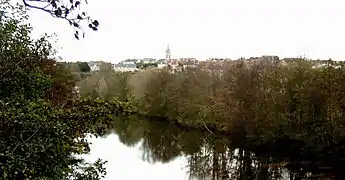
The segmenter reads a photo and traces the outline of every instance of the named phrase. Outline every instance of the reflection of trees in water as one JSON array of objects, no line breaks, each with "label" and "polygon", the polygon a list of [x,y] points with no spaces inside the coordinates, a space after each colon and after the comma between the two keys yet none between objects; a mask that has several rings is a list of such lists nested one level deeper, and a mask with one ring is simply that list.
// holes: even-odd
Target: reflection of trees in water
[{"label": "reflection of trees in water", "polygon": [[225,144],[225,138],[223,142],[215,142],[207,144],[202,150],[192,155],[188,159],[190,172],[191,176],[196,177],[199,179],[225,180],[228,179],[238,179],[242,180],[249,179],[280,179],[282,174],[281,169],[272,167],[270,167],[255,157],[254,154],[249,152],[242,149],[235,149],[229,148],[229,144]]},{"label": "reflection of trees in water", "polygon": [[188,154],[198,152],[200,147],[202,146],[202,142],[198,131],[191,131],[189,132],[185,131],[181,131],[180,127],[170,124],[163,122],[156,122],[154,123],[148,123],[148,131],[145,131],[143,138],[144,159],[153,162],[159,161],[164,162],[168,162],[179,156],[183,154]]},{"label": "reflection of trees in water", "polygon": [[176,131],[172,130],[171,131],[169,136],[168,134],[168,130],[166,127],[162,126],[163,127],[153,127],[152,131],[146,132],[144,135],[143,144],[142,146],[144,151],[143,156],[144,159],[148,161],[153,163],[157,161],[160,161],[164,163],[170,161],[181,154],[181,150],[182,150],[181,144],[179,144],[178,135]]},{"label": "reflection of trees in water", "polygon": [[142,126],[142,123],[134,116],[123,116],[119,117],[114,117],[114,123],[113,128],[118,135],[120,141],[124,144],[128,146],[132,147],[139,143],[142,138],[143,138],[143,134],[145,130],[145,126]]},{"label": "reflection of trees in water", "polygon": [[[232,179],[246,180],[253,179],[259,180],[274,179],[310,179],[307,166],[302,167],[292,163],[286,163],[282,160],[276,160],[269,156],[272,154],[262,154],[258,157],[244,148],[240,148],[241,142],[234,143],[230,136],[224,135],[211,134],[207,131],[200,131],[196,129],[181,127],[175,124],[171,124],[161,121],[151,121],[135,116],[125,116],[127,117],[114,118],[114,129],[118,135],[121,142],[129,146],[133,146],[142,140],[143,159],[149,162],[154,163],[158,161],[165,163],[169,162],[178,156],[185,155],[187,158],[188,167],[191,179],[219,180]],[[318,175],[315,175],[313,179]]]}]

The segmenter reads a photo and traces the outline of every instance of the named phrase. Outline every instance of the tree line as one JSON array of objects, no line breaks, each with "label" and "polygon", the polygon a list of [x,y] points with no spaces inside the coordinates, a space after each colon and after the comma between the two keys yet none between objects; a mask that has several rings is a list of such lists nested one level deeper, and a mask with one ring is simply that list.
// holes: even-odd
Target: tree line
[{"label": "tree line", "polygon": [[[274,142],[281,141],[281,146],[291,150],[290,154],[308,154],[307,158],[323,152],[330,147],[330,152],[341,155],[332,148],[341,146],[345,139],[344,133],[345,97],[345,68],[343,64],[330,60],[322,67],[316,67],[314,61],[299,58],[295,58],[284,62],[277,60],[248,60],[224,61],[221,66],[217,64],[188,69],[178,73],[171,73],[166,70],[150,70],[134,73],[112,73],[103,77],[104,89],[100,89],[96,84],[98,91],[93,91],[95,96],[100,96],[109,100],[114,97],[130,103],[135,107],[137,113],[153,117],[161,117],[171,122],[177,122],[185,125],[208,129],[211,133],[214,129],[231,133],[237,142],[240,138],[242,148],[250,148],[259,153],[270,148]],[[88,95],[92,88],[81,89],[82,95]],[[84,86],[92,82],[100,82],[98,78],[86,80]],[[326,158],[317,156],[316,158]]]},{"label": "tree line", "polygon": [[[328,61],[324,67],[314,68],[314,62],[303,59],[290,59],[285,66],[275,61],[256,61],[250,60],[228,61],[221,65],[217,64],[207,68],[201,67],[173,74],[165,70],[151,70],[135,73],[117,73],[107,72],[81,77],[78,83],[72,71],[58,63],[52,58],[53,50],[46,36],[36,40],[30,38],[31,27],[24,23],[27,17],[23,8],[13,7],[6,1],[1,1],[0,6],[0,109],[0,174],[3,179],[88,179],[99,179],[100,174],[104,174],[103,162],[99,161],[89,166],[73,155],[89,152],[85,133],[104,134],[114,115],[124,108],[149,117],[159,117],[167,121],[207,130],[210,134],[216,131],[227,132],[232,142],[242,152],[246,148],[259,155],[269,152],[273,154],[278,151],[286,152],[279,158],[294,161],[326,161],[334,166],[343,158],[344,132],[344,68],[341,63],[336,69],[333,61]],[[24,0],[24,5],[50,13],[55,17],[67,20],[76,29],[75,36],[79,40],[80,21],[87,20],[91,29],[97,30],[99,23],[89,18],[84,11],[75,18],[70,15],[82,2],[73,0],[66,6],[57,1],[39,1],[41,6],[34,6],[30,0]],[[101,97],[108,101],[89,99],[79,99],[74,89],[77,84],[81,87],[80,92],[82,96]],[[84,64],[79,69],[84,72],[90,71]],[[251,157],[247,150],[242,158]],[[9,15],[10,10],[15,12]],[[246,163],[251,164],[249,159]]]}]

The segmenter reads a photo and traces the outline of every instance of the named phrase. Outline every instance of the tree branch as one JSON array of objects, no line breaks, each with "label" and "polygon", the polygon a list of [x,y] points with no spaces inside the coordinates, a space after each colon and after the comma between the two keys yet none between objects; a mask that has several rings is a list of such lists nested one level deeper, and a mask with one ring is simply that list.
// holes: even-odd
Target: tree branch
[{"label": "tree branch", "polygon": [[39,128],[37,128],[33,134],[27,139],[24,141],[22,142],[24,143],[18,143],[12,151],[11,154],[13,154],[15,150],[19,147],[20,144],[24,144],[28,141],[38,132]]},{"label": "tree branch", "polygon": [[[84,12],[80,13],[75,11],[81,10],[80,9],[80,4],[81,4],[80,0],[74,1],[76,2],[70,1],[70,4],[65,4],[61,1],[57,0],[22,0],[25,6],[29,8],[40,10],[48,13],[55,18],[63,19],[69,22],[69,23],[72,27],[76,28],[75,31],[74,35],[76,39],[79,39],[79,34],[80,36],[79,30],[83,31],[85,30],[81,27],[80,22],[86,20],[88,23],[88,27],[95,31],[99,30],[98,29],[99,23],[97,20],[93,20]],[[48,3],[41,6],[37,5],[30,4],[29,2],[35,2]],[[85,0],[86,4],[88,4],[89,3]],[[84,36],[85,32],[84,34],[83,32],[83,38]]]},{"label": "tree branch", "polygon": [[212,134],[214,134],[206,125],[201,119],[202,123],[206,129],[208,131]]},{"label": "tree branch", "polygon": [[24,5],[27,7],[41,10],[47,12],[51,14],[53,12],[51,11],[41,7],[31,5],[26,2],[26,0],[23,0]]}]

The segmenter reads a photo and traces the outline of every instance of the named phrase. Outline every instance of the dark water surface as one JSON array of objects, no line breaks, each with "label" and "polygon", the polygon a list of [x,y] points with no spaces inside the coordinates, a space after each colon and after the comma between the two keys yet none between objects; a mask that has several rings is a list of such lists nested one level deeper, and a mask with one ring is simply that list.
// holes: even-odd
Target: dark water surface
[{"label": "dark water surface", "polygon": [[[289,157],[289,149],[262,150],[259,154],[241,147],[241,141],[235,143],[229,135],[213,133],[206,130],[201,130],[190,128],[185,128],[175,124],[171,124],[160,121],[155,121],[136,116],[124,116],[126,117],[116,118],[114,122],[114,129],[106,136],[102,138],[91,138],[91,150],[90,154],[85,156],[86,160],[95,161],[98,157],[108,161],[107,166],[107,174],[106,179],[134,180],[137,179],[162,180],[207,179],[214,180],[237,179],[256,179],[260,180],[271,179],[339,179],[339,170],[334,169],[337,165],[333,166],[325,165],[324,162],[313,162],[301,160],[294,162],[288,159],[297,159],[299,158]],[[279,155],[281,150],[284,155]]]}]

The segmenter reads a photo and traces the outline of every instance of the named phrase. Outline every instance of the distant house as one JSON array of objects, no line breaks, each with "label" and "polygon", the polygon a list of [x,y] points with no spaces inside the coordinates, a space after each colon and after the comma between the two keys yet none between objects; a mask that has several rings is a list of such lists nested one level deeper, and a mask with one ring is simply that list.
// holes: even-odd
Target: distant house
[{"label": "distant house", "polygon": [[116,71],[117,64],[111,64],[112,70]]},{"label": "distant house", "polygon": [[196,68],[198,64],[198,60],[197,62],[196,58],[180,58],[180,63],[182,64],[183,68],[183,69],[190,68]]},{"label": "distant house", "polygon": [[137,70],[137,67],[136,62],[139,60],[137,59],[127,59],[125,60],[120,62],[116,64],[112,64],[112,68],[114,71],[125,72],[133,72]]},{"label": "distant house", "polygon": [[228,58],[209,58],[205,61],[210,61],[214,62],[219,61],[229,61],[232,59]]},{"label": "distant house", "polygon": [[121,62],[124,64],[136,64],[138,61],[138,59],[127,59]]},{"label": "distant house", "polygon": [[168,66],[169,70],[173,73],[178,72],[182,70],[182,64],[178,62],[180,61],[177,59],[172,59],[168,62]]},{"label": "distant house", "polygon": [[89,63],[88,61],[89,68],[90,66],[90,71],[91,71],[95,72],[100,71],[100,67],[102,62],[100,61],[90,61]]},{"label": "distant house", "polygon": [[340,65],[335,65],[321,64],[317,64],[311,67],[314,69],[317,68],[324,68],[331,67],[337,69],[339,69],[343,67]]},{"label": "distant house", "polygon": [[277,56],[269,56],[265,55],[263,56],[262,56],[258,59],[260,60],[275,61],[279,61],[279,57]]},{"label": "distant house", "polygon": [[197,61],[196,58],[180,58],[180,60],[179,61],[183,63],[188,62],[196,62]]},{"label": "distant house", "polygon": [[114,71],[123,72],[134,72],[139,70],[136,65],[135,63],[126,63],[120,62],[122,63],[115,64],[113,65],[113,69]]},{"label": "distant house", "polygon": [[157,62],[157,66],[160,70],[161,69],[168,67],[168,63],[166,59],[159,59]]},{"label": "distant house", "polygon": [[158,62],[155,60],[157,59],[149,58],[144,58],[140,61],[144,64],[150,64]]},{"label": "distant house", "polygon": [[183,64],[183,69],[192,68],[197,68],[197,64]]},{"label": "distant house", "polygon": [[157,68],[162,69],[168,67],[168,64],[165,64],[161,63],[163,64],[159,64],[158,63]]}]

